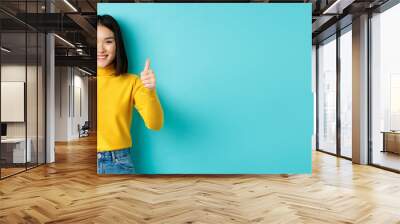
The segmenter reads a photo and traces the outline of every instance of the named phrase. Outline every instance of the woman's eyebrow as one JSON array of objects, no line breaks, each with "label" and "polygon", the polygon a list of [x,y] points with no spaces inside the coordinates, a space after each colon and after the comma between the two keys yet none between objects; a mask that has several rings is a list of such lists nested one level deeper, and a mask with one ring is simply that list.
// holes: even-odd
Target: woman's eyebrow
[{"label": "woman's eyebrow", "polygon": [[110,39],[114,39],[114,37],[108,37],[104,38],[105,40]]}]

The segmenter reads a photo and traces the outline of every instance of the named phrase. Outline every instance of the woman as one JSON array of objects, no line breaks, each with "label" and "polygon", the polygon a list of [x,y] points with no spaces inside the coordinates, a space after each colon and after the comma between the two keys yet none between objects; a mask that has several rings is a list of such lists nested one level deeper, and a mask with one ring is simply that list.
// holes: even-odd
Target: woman
[{"label": "woman", "polygon": [[143,119],[147,128],[154,130],[160,130],[163,125],[163,111],[156,90],[156,82],[154,73],[150,67],[150,59],[146,60],[144,68],[139,77],[137,75],[127,74],[128,61],[124,46],[123,40],[118,23],[109,15],[98,16],[97,23],[97,69],[98,119],[97,142],[98,174],[130,174],[135,173],[135,169],[131,155],[130,149],[132,145],[130,130],[133,106],[136,108]]}]

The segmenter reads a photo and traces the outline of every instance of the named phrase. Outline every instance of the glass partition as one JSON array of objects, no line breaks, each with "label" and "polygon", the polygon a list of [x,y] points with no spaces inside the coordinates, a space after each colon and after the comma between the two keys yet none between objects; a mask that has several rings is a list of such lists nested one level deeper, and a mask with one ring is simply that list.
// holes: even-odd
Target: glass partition
[{"label": "glass partition", "polygon": [[28,55],[27,67],[27,97],[26,101],[27,105],[26,109],[27,111],[27,139],[28,145],[27,150],[30,151],[30,159],[27,164],[28,168],[32,167],[37,165],[37,150],[38,146],[37,141],[38,123],[38,108],[38,104],[37,100],[38,96],[38,90],[37,86],[38,82],[38,70],[37,65],[38,61],[37,52],[37,32],[27,32],[27,51]]},{"label": "glass partition", "polygon": [[1,49],[0,66],[1,96],[0,100],[1,122],[0,167],[0,178],[4,178],[11,175],[21,172],[45,162],[45,70],[44,68],[46,55],[45,50],[45,35],[35,28],[25,23],[20,19],[29,13],[39,13],[43,11],[44,1],[1,1],[0,6],[15,10],[15,13],[10,13],[0,12],[0,43]]},{"label": "glass partition", "polygon": [[30,146],[31,142],[26,140],[27,128],[26,110],[27,78],[27,68],[26,63],[27,59],[26,42],[26,31],[21,31],[5,32],[2,29],[1,40],[1,97],[1,120],[2,128],[1,151],[1,176],[4,177],[26,170],[26,162],[30,162],[31,155]]}]

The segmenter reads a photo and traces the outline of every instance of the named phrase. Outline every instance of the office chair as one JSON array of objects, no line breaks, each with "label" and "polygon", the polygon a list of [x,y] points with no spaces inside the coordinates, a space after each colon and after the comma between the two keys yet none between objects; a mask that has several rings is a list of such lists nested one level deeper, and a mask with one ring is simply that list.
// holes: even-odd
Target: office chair
[{"label": "office chair", "polygon": [[88,133],[90,128],[89,121],[85,121],[84,125],[81,128],[79,124],[78,125],[79,134],[79,138],[82,137],[86,137],[90,134]]}]

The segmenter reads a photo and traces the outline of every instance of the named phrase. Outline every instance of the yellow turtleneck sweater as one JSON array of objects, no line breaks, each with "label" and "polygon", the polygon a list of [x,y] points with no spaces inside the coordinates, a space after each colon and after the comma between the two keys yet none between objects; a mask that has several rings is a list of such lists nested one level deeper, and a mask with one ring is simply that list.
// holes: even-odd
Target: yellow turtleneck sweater
[{"label": "yellow turtleneck sweater", "polygon": [[132,147],[132,142],[130,132],[130,127],[132,119],[132,111],[134,106],[136,108],[143,119],[147,128],[154,130],[159,130],[163,125],[163,111],[155,89],[151,90],[143,86],[141,79],[137,75],[127,74],[117,75],[113,64],[103,68],[97,67],[97,151],[110,151]]}]

